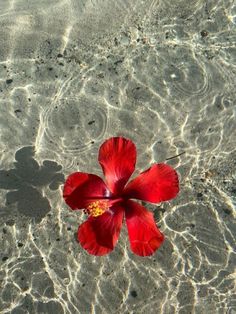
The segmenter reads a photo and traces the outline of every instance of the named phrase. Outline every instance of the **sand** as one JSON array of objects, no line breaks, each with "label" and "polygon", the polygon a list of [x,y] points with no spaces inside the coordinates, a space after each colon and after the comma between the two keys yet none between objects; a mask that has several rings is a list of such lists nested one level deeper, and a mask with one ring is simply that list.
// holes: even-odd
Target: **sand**
[{"label": "sand", "polygon": [[[39,313],[59,314],[64,313],[170,314],[174,313],[199,314],[236,313],[235,269],[236,263],[235,247],[236,161],[236,113],[235,108],[236,54],[236,9],[234,1],[179,1],[104,0],[50,1],[0,0],[0,257],[0,313],[8,314]],[[137,146],[138,158],[135,175],[156,162],[166,161],[179,172],[181,189],[178,197],[172,201],[155,205],[145,204],[148,209],[154,212],[156,222],[166,238],[164,244],[153,256],[145,258],[135,256],[130,250],[125,224],[115,250],[107,256],[97,257],[87,254],[76,241],[77,228],[87,217],[80,211],[71,211],[64,202],[62,196],[63,182],[69,173],[80,171],[103,175],[97,160],[98,147],[107,138],[120,135],[132,139]],[[179,158],[167,159],[184,152]]]}]

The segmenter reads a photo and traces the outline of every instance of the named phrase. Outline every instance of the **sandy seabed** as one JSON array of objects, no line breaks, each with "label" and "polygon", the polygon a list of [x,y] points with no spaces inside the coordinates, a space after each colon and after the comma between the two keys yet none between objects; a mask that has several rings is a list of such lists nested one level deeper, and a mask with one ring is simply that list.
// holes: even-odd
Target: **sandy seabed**
[{"label": "sandy seabed", "polygon": [[[218,1],[182,0],[173,1],[89,0],[65,1],[47,0],[0,0],[0,235],[0,314],[44,313],[53,314],[69,313],[122,314],[193,314],[236,314],[235,272],[236,262],[235,246],[236,162],[236,100],[235,93],[236,71],[236,6],[233,0]],[[154,213],[156,221],[166,238],[161,248],[151,257],[143,258],[134,255],[130,250],[125,225],[115,250],[105,257],[95,257],[87,254],[76,241],[77,226],[87,218],[81,211],[69,211],[62,198],[62,186],[67,175],[77,170],[102,175],[97,159],[98,148],[105,139],[119,135],[128,137],[136,143],[138,151],[136,174],[149,167],[152,163],[166,161],[178,170],[181,189],[178,197],[170,202],[156,205],[144,204]],[[184,152],[179,158],[167,159]]]}]

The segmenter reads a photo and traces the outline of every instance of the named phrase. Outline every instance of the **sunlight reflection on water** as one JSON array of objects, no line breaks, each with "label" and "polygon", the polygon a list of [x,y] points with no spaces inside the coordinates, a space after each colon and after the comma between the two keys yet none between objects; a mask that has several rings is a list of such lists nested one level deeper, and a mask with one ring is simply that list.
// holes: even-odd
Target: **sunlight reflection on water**
[{"label": "sunlight reflection on water", "polygon": [[[235,95],[236,64],[235,51],[235,7],[230,0],[219,3],[179,0],[171,5],[166,1],[92,1],[20,1],[0,2],[0,100],[1,104],[0,125],[1,168],[0,173],[0,218],[2,227],[0,267],[0,313],[7,313],[95,313],[210,313],[234,313],[236,309],[235,284],[235,221],[236,183],[235,162],[236,158]],[[145,259],[133,255],[130,251],[125,228],[114,252],[107,256],[99,258],[87,255],[76,242],[75,236],[78,226],[85,218],[80,212],[69,211],[62,199],[60,185],[66,175],[77,170],[102,175],[97,160],[98,149],[103,140],[116,135],[128,136],[136,143],[138,151],[137,172],[147,168],[154,162],[161,162],[184,151],[179,157],[167,161],[177,169],[181,177],[181,192],[176,200],[156,206],[145,203],[146,208],[154,211],[157,224],[166,236],[166,242],[155,255]]]}]

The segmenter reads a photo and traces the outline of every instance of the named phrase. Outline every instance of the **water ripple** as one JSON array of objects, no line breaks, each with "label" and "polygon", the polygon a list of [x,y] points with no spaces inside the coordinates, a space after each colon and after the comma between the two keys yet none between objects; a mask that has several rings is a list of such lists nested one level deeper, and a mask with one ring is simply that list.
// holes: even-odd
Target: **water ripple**
[{"label": "water ripple", "polygon": [[91,147],[95,141],[99,141],[103,138],[106,131],[107,123],[107,114],[103,107],[102,101],[97,99],[96,102],[89,97],[81,95],[77,98],[58,99],[53,107],[52,106],[48,109],[43,111],[41,115],[41,123],[42,133],[38,145],[41,145],[41,141],[44,148],[51,150],[57,149],[61,154],[68,155],[72,154],[75,155]]},{"label": "water ripple", "polygon": [[[236,309],[235,292],[235,225],[236,183],[235,162],[236,158],[235,97],[235,42],[235,6],[231,0],[213,2],[177,0],[171,4],[166,1],[99,0],[59,1],[7,1],[0,1],[0,174],[0,220],[1,224],[0,283],[0,313],[122,313],[167,314],[182,313],[210,314],[233,313]],[[138,156],[136,173],[147,168],[154,162],[167,162],[176,168],[180,176],[181,193],[175,200],[158,205],[144,204],[154,215],[156,222],[167,238],[163,245],[154,256],[144,259],[130,253],[127,230],[123,228],[117,247],[110,255],[99,258],[88,255],[76,241],[77,228],[86,218],[81,212],[69,211],[62,199],[62,183],[65,175],[75,171],[84,171],[103,175],[96,158],[102,140],[115,135],[129,136],[137,145]]]}]

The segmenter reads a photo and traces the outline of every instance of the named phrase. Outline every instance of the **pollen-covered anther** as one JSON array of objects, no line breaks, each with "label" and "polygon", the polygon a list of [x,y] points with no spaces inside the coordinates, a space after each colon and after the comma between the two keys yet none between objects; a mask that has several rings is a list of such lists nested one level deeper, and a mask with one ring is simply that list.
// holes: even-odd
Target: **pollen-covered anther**
[{"label": "pollen-covered anther", "polygon": [[106,201],[96,201],[91,203],[90,203],[85,210],[86,211],[84,212],[93,217],[97,217],[101,215],[106,212],[109,208],[108,202]]}]

